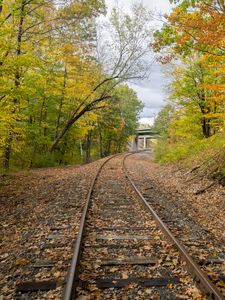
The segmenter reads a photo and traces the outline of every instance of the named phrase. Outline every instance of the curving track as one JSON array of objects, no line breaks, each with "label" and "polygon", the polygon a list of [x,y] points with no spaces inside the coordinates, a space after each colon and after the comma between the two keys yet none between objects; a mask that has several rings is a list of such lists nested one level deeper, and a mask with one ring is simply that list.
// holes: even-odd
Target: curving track
[{"label": "curving track", "polygon": [[[125,160],[131,153],[109,157],[99,169],[92,183],[82,217],[73,257],[63,300],[82,299],[169,299],[205,299],[195,287],[195,281],[209,299],[223,300],[223,298],[217,289],[202,272],[198,266],[192,260],[184,248],[180,244],[146,201],[131,179],[126,169]],[[189,269],[191,276],[186,273],[185,265]],[[171,240],[169,244],[165,238]]]}]

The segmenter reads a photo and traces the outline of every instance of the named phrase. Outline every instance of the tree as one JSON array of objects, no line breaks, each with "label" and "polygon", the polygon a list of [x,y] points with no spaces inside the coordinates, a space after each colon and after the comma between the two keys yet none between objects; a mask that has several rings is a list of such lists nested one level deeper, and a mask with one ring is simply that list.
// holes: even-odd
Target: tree
[{"label": "tree", "polygon": [[224,1],[216,0],[206,0],[202,1],[194,0],[171,0],[170,2],[176,4],[170,15],[166,16],[166,21],[161,29],[154,33],[155,40],[152,46],[158,54],[158,60],[164,63],[169,63],[173,66],[171,74],[172,80],[169,86],[169,95],[170,103],[173,108],[173,116],[166,130],[168,134],[167,139],[158,143],[158,158],[162,161],[172,161],[187,158],[190,154],[194,156],[197,152],[201,153],[202,149],[212,150],[218,147],[223,151],[221,146],[224,138],[225,120],[225,109],[224,105],[225,101],[224,70],[225,54],[224,41],[225,19],[225,10]]},{"label": "tree", "polygon": [[[179,4],[167,18],[168,23],[164,25],[161,31],[156,31],[154,35],[156,40],[153,46],[156,51],[163,49],[171,54],[167,55],[167,59],[160,58],[158,59],[167,62],[180,55],[184,67],[180,68],[179,75],[181,80],[176,78],[174,84],[176,87],[173,94],[179,94],[175,90],[180,91],[181,101],[186,102],[193,103],[193,96],[198,106],[196,109],[201,111],[200,117],[202,124],[203,136],[208,137],[218,131],[224,124],[224,93],[225,89],[224,84],[224,63],[225,59],[224,36],[225,25],[224,8],[224,3],[220,1],[171,1]],[[185,96],[187,100],[183,100]]]},{"label": "tree", "polygon": [[[120,132],[115,124],[115,132],[120,133],[116,136],[112,132],[112,151],[123,147],[127,139],[122,137],[123,130],[128,130],[124,123],[124,117],[120,117],[121,109],[118,105],[119,101],[114,91],[121,83],[146,77],[150,66],[146,63],[145,58],[149,51],[150,32],[149,23],[150,17],[142,5],[136,5],[130,15],[118,13],[119,9],[113,11],[110,23],[110,28],[106,26],[107,35],[100,37],[99,30],[95,27],[98,16],[105,14],[105,5],[103,0],[90,0],[84,1],[78,0],[66,1],[40,0],[2,0],[0,6],[0,131],[0,157],[5,169],[19,168],[50,165],[73,162],[78,162],[79,157],[78,153],[80,145],[86,143],[90,155],[95,146],[87,143],[87,138],[92,142],[96,137],[96,127],[111,109],[120,126]],[[105,135],[110,137],[110,126],[103,126]],[[127,90],[132,102],[134,97],[129,89]],[[127,105],[127,112],[133,106]],[[132,120],[133,116],[130,110],[129,115]]]},{"label": "tree", "polygon": [[[104,13],[105,9],[103,1],[83,1],[73,0],[68,5],[66,0],[61,6],[56,7],[54,1],[48,0],[36,1],[18,0],[16,1],[2,1],[0,19],[1,28],[0,47],[0,80],[1,86],[0,91],[1,123],[2,134],[0,138],[4,168],[8,170],[10,157],[13,151],[20,151],[20,147],[24,146],[25,141],[29,139],[35,142],[28,145],[37,149],[37,144],[41,144],[50,146],[50,142],[58,133],[63,114],[62,110],[64,99],[66,103],[65,93],[67,77],[65,73],[66,66],[65,57],[59,56],[56,50],[60,49],[60,54],[64,55],[62,50],[67,45],[76,45],[71,52],[70,58],[76,59],[76,68],[81,68],[91,62],[90,55],[95,34],[94,27],[94,21],[99,14]],[[55,101],[59,103],[59,111],[54,110]]]},{"label": "tree", "polygon": [[159,133],[161,137],[165,137],[168,138],[169,136],[169,134],[168,129],[172,120],[174,112],[174,109],[172,105],[170,104],[166,104],[158,114],[154,122],[154,126],[153,127],[155,131]]},{"label": "tree", "polygon": [[93,133],[93,138],[95,135],[98,140],[99,150],[99,156],[101,157],[109,155],[113,153],[121,152],[127,145],[129,138],[136,133],[136,129],[138,125],[138,120],[139,114],[143,108],[143,104],[139,100],[136,94],[128,85],[124,84],[119,84],[115,89],[112,96],[112,101],[104,111],[98,116],[97,123],[96,127]]},{"label": "tree", "polygon": [[225,22],[225,6],[224,1],[217,0],[199,1],[189,1],[172,1],[170,2],[180,3],[167,18],[171,26],[176,29],[176,31],[178,34],[176,38],[176,42],[182,46],[189,43],[190,46],[195,49],[204,53],[209,53],[215,55],[224,56],[224,51],[225,49],[223,40],[224,36]]},{"label": "tree", "polygon": [[55,140],[50,149],[51,152],[55,150],[59,142],[74,123],[85,114],[88,112],[101,108],[101,103],[106,100],[111,98],[111,93],[116,86],[121,83],[126,81],[144,78],[149,70],[149,66],[144,59],[148,52],[148,41],[150,32],[149,25],[149,13],[147,13],[144,7],[141,5],[134,5],[133,8],[132,15],[120,15],[118,8],[113,10],[111,18],[111,39],[104,50],[107,56],[101,54],[101,57],[106,58],[105,61],[101,61],[101,65],[105,68],[105,72],[94,78],[98,78],[92,87],[91,92],[78,100],[79,104],[75,108],[56,139]]}]

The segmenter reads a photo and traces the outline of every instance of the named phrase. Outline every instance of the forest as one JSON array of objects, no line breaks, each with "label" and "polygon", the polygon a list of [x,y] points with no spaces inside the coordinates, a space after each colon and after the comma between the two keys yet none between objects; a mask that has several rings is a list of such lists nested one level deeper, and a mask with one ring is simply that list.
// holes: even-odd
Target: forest
[{"label": "forest", "polygon": [[106,7],[103,0],[77,0],[73,1],[31,0],[3,0],[0,4],[0,112],[0,150],[1,170],[4,172],[9,170],[13,171],[33,167],[53,166],[86,162],[123,150],[127,143],[130,136],[135,133],[139,114],[143,106],[136,94],[126,83],[131,80],[137,80],[146,76],[150,65],[145,61],[145,57],[149,51],[150,29],[149,25],[150,17],[141,4],[134,5],[130,15],[118,13],[118,8],[113,9],[107,22],[100,19],[106,15]]},{"label": "forest", "polygon": [[158,54],[157,59],[166,66],[171,80],[167,88],[168,94],[167,104],[160,112],[155,122],[155,129],[161,133],[161,139],[157,146],[156,159],[163,163],[179,162],[186,167],[195,169],[204,166],[203,173],[208,172],[211,177],[216,177],[223,181],[225,176],[225,2],[220,0],[200,1],[171,1],[175,6],[170,15],[165,16],[166,21],[160,30],[154,32],[154,41],[152,45],[154,51]]},{"label": "forest", "polygon": [[[152,28],[153,14],[147,11],[141,3],[133,5],[130,13],[124,13],[117,7],[108,12],[104,0],[74,0],[70,1],[36,0],[1,0],[0,6],[0,171],[5,172],[19,170],[28,168],[72,164],[86,162],[125,150],[130,138],[134,134],[138,124],[139,114],[144,106],[128,83],[149,77],[153,56],[163,66],[171,80],[167,88],[168,101],[156,119],[154,126],[161,136],[156,149],[156,160],[162,163],[185,161],[190,165],[198,164],[203,157],[207,160],[220,162],[219,173],[224,175],[225,86],[225,5],[223,0],[188,1],[172,0],[173,8],[170,14],[162,17],[163,25],[158,31]],[[218,165],[213,167],[218,173]],[[110,14],[106,21],[105,14]]]}]

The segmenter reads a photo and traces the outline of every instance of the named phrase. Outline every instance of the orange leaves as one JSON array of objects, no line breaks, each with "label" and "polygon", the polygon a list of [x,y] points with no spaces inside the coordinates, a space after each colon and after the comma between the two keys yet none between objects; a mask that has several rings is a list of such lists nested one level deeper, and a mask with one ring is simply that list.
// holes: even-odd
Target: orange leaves
[{"label": "orange leaves", "polygon": [[178,37],[176,41],[180,46],[187,45],[188,40],[194,43],[196,50],[200,47],[201,51],[205,51],[204,46],[211,51],[219,51],[224,57],[224,50],[221,48],[224,47],[225,41],[224,37],[225,35],[225,16],[215,8],[202,4],[196,6],[194,10],[188,10],[181,7],[175,8],[171,15],[167,18],[169,22],[179,33]]},{"label": "orange leaves", "polygon": [[174,50],[179,53],[188,54],[195,54],[197,51],[197,56],[201,55],[200,60],[198,57],[202,69],[199,74],[197,71],[195,75],[195,86],[199,92],[200,97],[199,102],[202,107],[201,109],[203,113],[208,119],[212,119],[220,125],[217,126],[223,126],[225,96],[225,47],[225,15],[216,7],[216,1],[212,1],[211,5],[209,6],[204,3],[197,3],[194,8],[190,9],[182,5],[174,10],[168,18],[169,23],[175,28],[176,28],[177,34],[175,38],[175,45]]},{"label": "orange leaves", "polygon": [[221,94],[222,95],[217,95],[209,96],[208,99],[215,102],[220,102],[225,101],[225,95]]},{"label": "orange leaves", "polygon": [[225,91],[225,84],[214,84],[204,83],[206,84],[202,84],[201,86],[207,89],[213,90],[216,91],[220,90],[221,91]]},{"label": "orange leaves", "polygon": [[18,258],[16,261],[16,265],[19,266],[23,266],[27,264],[27,260],[24,258]]}]

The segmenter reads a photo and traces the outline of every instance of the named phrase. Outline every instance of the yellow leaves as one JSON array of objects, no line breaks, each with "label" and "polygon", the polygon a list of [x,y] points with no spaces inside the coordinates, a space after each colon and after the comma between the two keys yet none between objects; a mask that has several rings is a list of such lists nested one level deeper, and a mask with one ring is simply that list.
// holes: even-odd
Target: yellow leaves
[{"label": "yellow leaves", "polygon": [[219,281],[218,285],[223,288],[225,288],[225,282],[221,280],[222,281]]},{"label": "yellow leaves", "polygon": [[180,279],[180,283],[181,282],[185,284],[191,283],[189,282],[191,281],[190,277],[181,277]]},{"label": "yellow leaves", "polygon": [[219,95],[210,96],[209,95],[208,100],[215,102],[221,102],[225,101],[225,95],[223,94],[221,94]]},{"label": "yellow leaves", "polygon": [[[185,47],[192,48],[205,52],[207,46],[207,52],[217,55],[217,50],[219,50],[219,55],[224,57],[224,52],[225,51],[221,50],[225,43],[224,32],[224,26],[225,22],[224,15],[214,8],[209,8],[207,5],[203,4],[192,10],[186,10],[186,7],[178,7],[174,8],[171,14],[167,18],[172,27],[176,29],[175,42],[177,46],[184,47],[184,49],[179,49],[185,51]],[[189,40],[193,41],[193,43],[190,47]],[[173,49],[176,51],[176,48]]]},{"label": "yellow leaves", "polygon": [[91,294],[95,296],[99,296],[100,295],[100,291],[97,287],[97,286],[93,284],[89,284],[91,285],[88,285],[88,289],[91,293]]},{"label": "yellow leaves", "polygon": [[75,2],[73,2],[70,6],[70,11],[74,13],[72,14],[77,14],[84,13],[87,9],[87,5],[86,7],[85,3],[79,2],[81,3]]},{"label": "yellow leaves", "polygon": [[182,9],[180,7],[176,7],[178,8],[175,8],[169,16],[167,16],[167,19],[171,22],[172,22],[177,19],[178,16],[182,13]]},{"label": "yellow leaves", "polygon": [[225,75],[225,66],[218,66],[218,64],[216,64],[217,69],[212,72],[212,74]]},{"label": "yellow leaves", "polygon": [[71,60],[67,57],[66,62],[67,60],[67,78],[66,93],[69,97],[80,98],[80,99],[84,98],[93,91],[94,87],[95,87],[96,83],[101,76],[101,75],[96,67],[94,63],[89,63],[87,66],[87,61],[83,60],[78,56],[74,56]]},{"label": "yellow leaves", "polygon": [[208,89],[217,91],[215,90],[223,90],[221,91],[225,90],[225,84],[208,84],[206,83],[201,85],[202,87]]},{"label": "yellow leaves", "polygon": [[208,118],[220,119],[224,119],[225,115],[225,112],[221,113],[223,112],[219,113],[215,113],[211,112],[213,113],[209,113],[205,116]]},{"label": "yellow leaves", "polygon": [[76,49],[74,45],[70,43],[66,43],[64,44],[59,48],[60,52],[64,55],[73,55],[75,53]]}]

